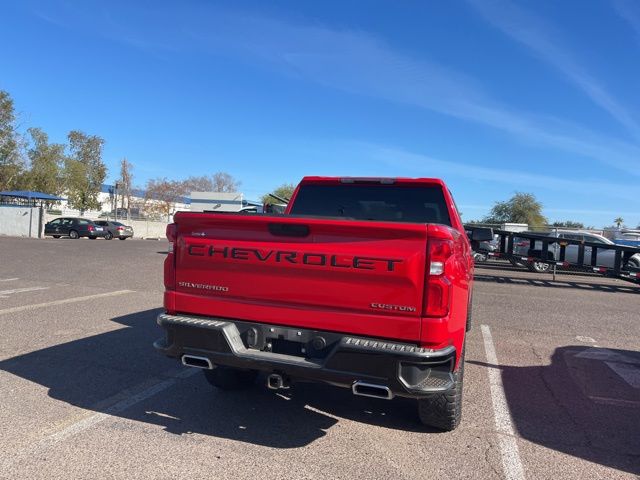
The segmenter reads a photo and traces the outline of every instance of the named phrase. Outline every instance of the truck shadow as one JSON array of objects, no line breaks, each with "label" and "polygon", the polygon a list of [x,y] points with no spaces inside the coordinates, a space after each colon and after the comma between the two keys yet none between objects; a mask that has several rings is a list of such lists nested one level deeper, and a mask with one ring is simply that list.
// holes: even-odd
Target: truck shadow
[{"label": "truck shadow", "polygon": [[[176,377],[176,373],[185,373],[185,369],[175,360],[160,356],[152,347],[153,341],[163,335],[155,321],[159,308],[112,319],[126,327],[17,356],[0,362],[0,369],[45,387],[52,398],[86,409],[161,426],[167,432],[178,435],[197,433],[279,448],[293,448],[305,446],[324,436],[340,417],[396,429],[424,431],[415,419],[415,405],[410,400],[386,401],[352,396],[347,390],[316,384],[299,384],[282,394],[269,391],[262,385],[240,392],[222,392],[209,385],[199,371],[187,378]],[[166,389],[128,408],[117,408],[118,402],[145,391],[162,382],[170,383]]]},{"label": "truck shadow", "polygon": [[521,437],[536,444],[570,455],[636,475],[640,474],[640,388],[633,383],[640,379],[640,352],[580,346],[557,347],[552,356],[550,365],[518,367],[514,366],[498,366],[476,361],[467,362],[491,368],[500,368],[505,395],[514,426]]}]

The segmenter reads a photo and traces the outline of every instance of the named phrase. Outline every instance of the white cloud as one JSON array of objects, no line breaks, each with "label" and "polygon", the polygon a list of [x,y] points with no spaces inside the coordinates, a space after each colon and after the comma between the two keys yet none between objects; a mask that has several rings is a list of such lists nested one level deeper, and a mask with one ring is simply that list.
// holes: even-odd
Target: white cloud
[{"label": "white cloud", "polygon": [[[358,95],[373,97],[429,110],[498,130],[528,144],[560,150],[595,160],[635,176],[640,176],[637,161],[640,157],[640,148],[633,144],[600,135],[554,117],[534,115],[506,107],[484,90],[477,82],[460,72],[398,51],[370,34],[357,30],[331,28],[317,24],[293,23],[278,19],[219,10],[206,5],[176,11],[159,8],[143,12],[135,4],[117,15],[94,14],[87,6],[82,15],[95,15],[91,22],[82,17],[78,7],[64,12],[56,11],[57,19],[64,15],[71,16],[78,28],[91,28],[104,36],[146,51],[153,47],[170,55],[182,50],[195,51],[211,56],[226,56],[238,61],[259,63],[265,67],[312,82]],[[632,127],[636,126],[608,95],[586,76],[577,74],[577,67],[566,70],[619,118]],[[537,45],[540,38],[535,31],[526,40],[550,53],[550,58],[561,63],[563,53],[550,44]]]},{"label": "white cloud", "polygon": [[640,44],[640,3],[633,0],[614,0],[613,4],[616,11],[623,19],[627,21],[630,26],[634,31],[636,35],[638,43]]},{"label": "white cloud", "polygon": [[219,20],[225,27],[221,29],[213,28],[214,34],[200,31],[197,38],[215,50],[238,52],[255,56],[310,81],[358,95],[365,95],[426,109],[502,131],[530,144],[552,148],[590,158],[633,175],[640,175],[636,162],[640,155],[640,148],[636,145],[603,136],[554,117],[538,116],[508,108],[492,97],[474,80],[458,71],[398,52],[374,37],[361,31],[332,29],[317,25],[294,25],[275,19],[260,17],[244,17],[225,13]]},{"label": "white cloud", "polygon": [[636,139],[640,139],[640,125],[634,117],[580,62],[577,55],[563,42],[562,35],[550,24],[533,13],[507,0],[467,0],[488,21],[507,35],[531,49],[539,58],[552,66],[564,75],[566,79],[578,87],[597,105],[606,111],[632,134]]},{"label": "white cloud", "polygon": [[621,184],[595,180],[571,180],[555,176],[532,173],[508,169],[484,167],[461,162],[437,159],[427,155],[411,152],[398,148],[360,142],[349,142],[344,148],[360,156],[391,166],[411,170],[417,175],[443,177],[448,176],[465,178],[490,183],[498,183],[505,184],[515,187],[533,187],[537,190],[547,190],[584,195],[594,194],[599,198],[604,197],[625,200],[627,208],[634,205],[640,207],[640,200],[637,187],[632,184]]}]

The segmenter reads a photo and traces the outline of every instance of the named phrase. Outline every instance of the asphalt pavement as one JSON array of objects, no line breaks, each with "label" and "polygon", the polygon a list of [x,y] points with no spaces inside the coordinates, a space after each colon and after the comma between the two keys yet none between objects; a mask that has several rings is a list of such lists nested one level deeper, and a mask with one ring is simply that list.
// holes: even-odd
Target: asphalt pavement
[{"label": "asphalt pavement", "polygon": [[640,285],[595,276],[561,275],[553,282],[550,276],[491,262],[476,269],[473,326],[467,344],[462,426],[452,433],[433,432],[417,423],[414,402],[404,399],[388,401],[351,396],[349,391],[324,385],[298,384],[284,393],[273,393],[260,384],[245,392],[219,392],[206,382],[201,373],[155,353],[151,343],[163,334],[154,322],[162,304],[162,263],[168,245],[165,241],[43,240],[0,237],[0,479],[63,479],[274,478],[281,479],[496,478],[531,479],[638,478],[640,468]]}]

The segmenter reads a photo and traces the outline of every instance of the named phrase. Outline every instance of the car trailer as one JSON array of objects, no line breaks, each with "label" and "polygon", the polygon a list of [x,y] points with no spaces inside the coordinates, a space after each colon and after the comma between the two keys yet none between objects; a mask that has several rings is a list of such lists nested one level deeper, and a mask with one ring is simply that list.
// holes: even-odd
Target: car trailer
[{"label": "car trailer", "polygon": [[[479,229],[492,230],[493,235],[499,237],[498,249],[492,252],[486,252],[489,257],[499,258],[522,263],[543,262],[553,266],[591,273],[595,273],[640,284],[640,269],[629,262],[632,255],[640,253],[640,248],[616,244],[605,244],[557,237],[527,232],[517,232],[466,225],[465,229],[467,233],[471,233]],[[606,249],[615,251],[613,267],[606,267],[598,264],[598,254]],[[529,247],[526,257],[514,251],[515,237],[522,241],[529,240]],[[577,261],[573,262],[566,261],[566,247],[575,244],[578,248]],[[590,248],[590,254],[585,253],[586,248]]]}]

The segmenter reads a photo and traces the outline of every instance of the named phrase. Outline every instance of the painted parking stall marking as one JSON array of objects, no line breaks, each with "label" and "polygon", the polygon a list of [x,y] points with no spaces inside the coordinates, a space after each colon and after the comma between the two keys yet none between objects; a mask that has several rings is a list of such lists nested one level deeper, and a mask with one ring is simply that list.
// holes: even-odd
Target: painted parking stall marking
[{"label": "painted parking stall marking", "polygon": [[485,350],[487,361],[490,365],[488,372],[491,396],[495,421],[505,478],[511,480],[524,480],[524,470],[520,458],[515,433],[504,390],[497,356],[494,343],[492,337],[491,331],[488,325],[481,325],[481,329],[484,342]]},{"label": "painted parking stall marking", "polygon": [[135,291],[131,290],[119,290],[116,291],[79,297],[57,300],[36,304],[27,305],[2,309],[0,309],[0,315],[13,313],[31,310],[72,303],[76,303],[101,298],[110,297],[132,293]]},{"label": "painted parking stall marking", "polygon": [[18,293],[32,292],[33,291],[47,290],[50,288],[48,287],[41,287],[35,286],[37,287],[28,287],[20,288],[5,290],[0,290],[0,298],[8,298],[8,296]]}]

